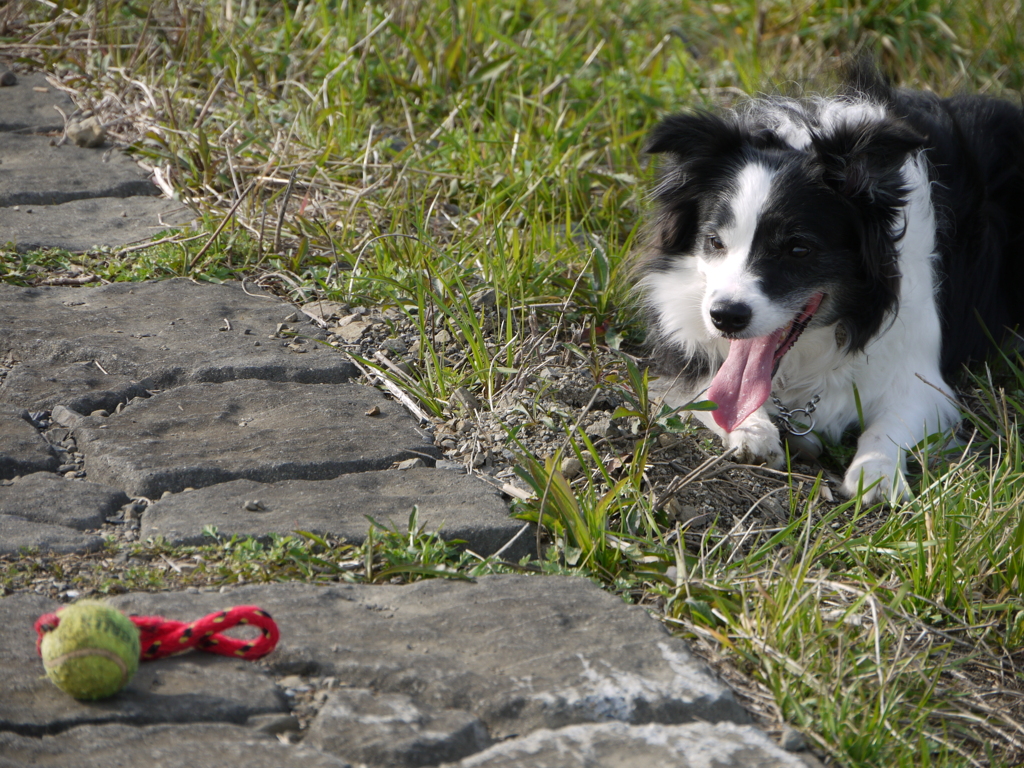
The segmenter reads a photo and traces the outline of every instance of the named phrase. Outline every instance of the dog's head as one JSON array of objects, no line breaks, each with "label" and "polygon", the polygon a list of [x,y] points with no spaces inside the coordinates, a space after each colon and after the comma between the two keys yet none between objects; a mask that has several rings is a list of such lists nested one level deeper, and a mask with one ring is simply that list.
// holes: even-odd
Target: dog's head
[{"label": "dog's head", "polygon": [[[705,341],[728,340],[730,351],[719,377],[723,387],[739,391],[741,377],[758,379],[751,392],[708,392],[728,401],[718,422],[729,431],[767,398],[772,372],[806,326],[843,323],[851,351],[861,349],[878,331],[897,303],[900,275],[896,259],[906,187],[902,169],[909,156],[922,146],[922,138],[872,105],[846,105],[846,110],[809,116],[792,105],[728,115],[700,112],[668,116],[653,132],[647,151],[665,157],[654,195],[657,209],[642,278],[663,339],[671,344],[675,333],[681,346],[695,345],[691,335],[703,331]],[[699,321],[700,329],[684,327]]]}]

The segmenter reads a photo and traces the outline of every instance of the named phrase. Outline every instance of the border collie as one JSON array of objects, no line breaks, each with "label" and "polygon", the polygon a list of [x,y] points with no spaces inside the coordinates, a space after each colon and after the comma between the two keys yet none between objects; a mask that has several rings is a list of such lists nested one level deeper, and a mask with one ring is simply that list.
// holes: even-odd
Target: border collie
[{"label": "border collie", "polygon": [[868,63],[853,65],[836,95],[804,99],[756,98],[730,111],[693,111],[666,117],[654,130],[646,151],[663,157],[653,198],[657,208],[638,269],[662,397],[675,407],[702,397],[717,403],[717,410],[698,415],[743,462],[782,465],[784,453],[776,421],[798,435],[812,423],[814,434],[832,440],[862,421],[864,428],[842,490],[871,502],[908,497],[904,452],[959,420],[950,381],[967,361],[983,358],[990,343],[1024,320],[1024,113],[1019,105],[980,96],[937,97],[930,93],[896,89]]}]

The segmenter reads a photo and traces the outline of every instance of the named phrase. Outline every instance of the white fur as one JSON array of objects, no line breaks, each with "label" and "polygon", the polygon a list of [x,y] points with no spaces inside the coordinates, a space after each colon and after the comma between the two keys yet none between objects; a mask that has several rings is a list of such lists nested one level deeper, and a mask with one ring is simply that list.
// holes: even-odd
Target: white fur
[{"label": "white fur", "polygon": [[[948,429],[957,420],[957,407],[940,371],[941,332],[935,280],[935,220],[925,160],[920,154],[908,160],[902,170],[910,191],[905,209],[906,231],[899,243],[900,286],[898,312],[862,352],[851,355],[837,345],[835,327],[811,327],[781,361],[772,389],[788,409],[801,408],[815,396],[820,397],[814,417],[815,431],[834,440],[859,420],[854,390],[859,394],[865,424],[855,457],[846,475],[842,490],[852,496],[864,489],[867,502],[905,497],[908,493],[905,477],[905,452],[933,433]],[[773,305],[744,271],[757,214],[771,191],[771,173],[753,164],[740,173],[734,225],[719,234],[727,246],[723,257],[677,260],[670,272],[647,276],[642,283],[649,302],[658,310],[661,331],[687,354],[699,349],[710,351],[714,368],[728,353],[728,342],[707,322],[709,302],[723,297],[748,303],[755,311],[748,336],[766,335],[794,318],[794,308]],[[781,466],[784,456],[779,433],[769,418],[775,409],[770,400],[730,433],[723,432],[708,413],[697,413],[702,422],[721,436],[727,447],[736,447],[738,460]],[[655,388],[675,408],[699,397],[711,379],[685,390],[673,381],[660,381]],[[860,120],[875,114],[866,105],[846,103],[823,115],[829,121]],[[799,145],[801,128],[795,120],[788,127],[787,140]]]},{"label": "white fur", "polygon": [[760,164],[752,163],[741,170],[737,177],[737,193],[731,204],[733,218],[732,223],[716,232],[726,246],[726,256],[697,257],[697,269],[704,278],[705,284],[702,305],[704,322],[710,335],[714,337],[720,336],[711,322],[710,306],[719,301],[740,301],[750,305],[753,311],[753,322],[740,336],[750,338],[766,335],[785,325],[793,316],[793,312],[772,302],[761,290],[756,278],[748,269],[748,261],[760,215],[772,192],[774,173]]}]

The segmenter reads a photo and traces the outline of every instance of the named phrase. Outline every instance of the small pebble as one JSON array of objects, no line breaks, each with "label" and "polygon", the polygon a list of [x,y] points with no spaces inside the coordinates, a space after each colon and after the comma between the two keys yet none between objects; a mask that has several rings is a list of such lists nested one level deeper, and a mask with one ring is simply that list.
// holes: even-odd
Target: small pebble
[{"label": "small pebble", "polygon": [[299,317],[297,313],[293,312],[284,318],[284,323],[296,323],[299,321]]},{"label": "small pebble", "polygon": [[400,470],[407,470],[416,468],[425,467],[426,463],[420,458],[414,458],[402,461],[397,464],[397,468]]},{"label": "small pebble", "polygon": [[372,417],[380,415],[381,411],[378,405],[373,407],[366,411],[364,415]]},{"label": "small pebble", "polygon": [[413,368],[408,362],[402,361],[394,364],[394,368],[409,377],[413,377]]},{"label": "small pebble", "polygon": [[474,294],[471,299],[472,304],[477,307],[493,307],[496,303],[496,291],[493,289],[485,289]]},{"label": "small pebble", "polygon": [[265,511],[266,509],[265,505],[258,499],[249,500],[244,503],[244,510],[254,512],[259,511]]},{"label": "small pebble", "polygon": [[454,393],[453,400],[465,408],[470,411],[476,411],[480,409],[480,402],[466,387],[459,387]]},{"label": "small pebble", "polygon": [[663,433],[658,435],[657,441],[662,448],[670,448],[678,444],[680,441],[677,435],[667,433]]},{"label": "small pebble", "polygon": [[87,148],[94,148],[102,146],[106,139],[106,132],[97,117],[90,117],[83,120],[69,123],[67,127],[67,135],[77,146]]},{"label": "small pebble", "polygon": [[12,72],[8,70],[4,70],[0,75],[0,87],[7,87],[15,85],[17,81],[16,75]]},{"label": "small pebble", "polygon": [[579,476],[582,471],[582,464],[577,457],[568,457],[562,461],[561,468],[561,473],[567,480],[571,480]]},{"label": "small pebble", "polygon": [[788,725],[784,725],[780,738],[780,746],[785,750],[791,752],[799,752],[806,749],[806,742],[803,735],[800,732]]},{"label": "small pebble", "polygon": [[403,355],[409,350],[405,342],[401,339],[396,338],[394,339],[389,339],[384,341],[382,345],[384,348],[398,355]]},{"label": "small pebble", "polygon": [[355,321],[360,319],[361,315],[357,314],[351,314],[339,319],[336,325],[329,329],[332,332],[336,332]]}]

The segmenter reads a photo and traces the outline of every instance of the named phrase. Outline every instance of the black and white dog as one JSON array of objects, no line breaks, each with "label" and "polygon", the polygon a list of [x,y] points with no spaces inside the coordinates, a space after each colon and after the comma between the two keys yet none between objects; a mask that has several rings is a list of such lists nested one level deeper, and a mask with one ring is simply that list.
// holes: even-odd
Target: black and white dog
[{"label": "black and white dog", "polygon": [[780,465],[785,455],[772,417],[794,412],[818,434],[834,440],[862,418],[864,429],[843,486],[848,495],[863,492],[868,501],[906,497],[905,451],[957,421],[958,411],[949,382],[965,362],[985,356],[991,333],[997,340],[1024,320],[1024,113],[1019,105],[978,95],[942,99],[925,92],[896,90],[869,65],[852,66],[843,88],[834,96],[804,99],[754,98],[732,112],[695,111],[666,117],[654,130],[647,151],[664,157],[654,195],[657,211],[639,270],[663,396],[674,407],[696,398],[714,401],[718,409],[700,416],[743,461]]}]

